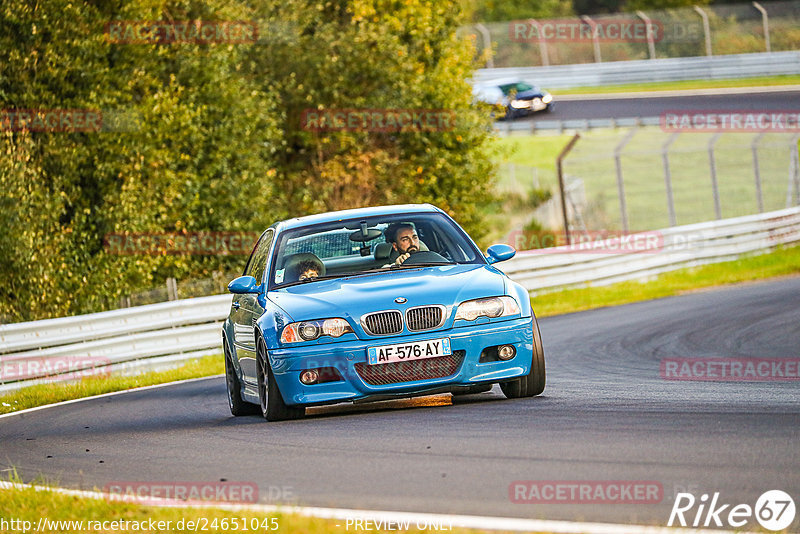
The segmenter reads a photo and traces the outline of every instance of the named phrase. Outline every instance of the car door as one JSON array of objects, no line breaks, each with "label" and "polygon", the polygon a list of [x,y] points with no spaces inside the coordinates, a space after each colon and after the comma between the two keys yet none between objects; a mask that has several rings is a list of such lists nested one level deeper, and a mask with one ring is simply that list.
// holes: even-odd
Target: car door
[{"label": "car door", "polygon": [[[231,316],[234,334],[234,347],[245,382],[254,385],[256,381],[256,340],[254,334],[255,323],[264,312],[258,293],[234,295],[232,304],[233,308]],[[258,284],[263,285],[267,261],[272,243],[274,234],[273,229],[268,229],[260,238],[252,254],[244,273],[255,278]]]}]

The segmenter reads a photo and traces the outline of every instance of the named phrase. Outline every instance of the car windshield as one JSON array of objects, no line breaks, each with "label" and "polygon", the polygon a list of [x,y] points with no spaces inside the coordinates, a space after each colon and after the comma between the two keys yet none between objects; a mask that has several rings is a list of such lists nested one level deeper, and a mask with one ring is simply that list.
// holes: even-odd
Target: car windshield
[{"label": "car windshield", "polygon": [[[412,214],[407,214],[345,220],[291,229],[281,233],[274,249],[270,282],[271,289],[323,279],[365,274],[383,270],[439,265],[486,262],[483,256],[462,230],[447,217],[439,213]],[[418,249],[412,247],[411,256],[401,265],[394,264],[400,252],[393,247],[392,238],[395,234],[410,241],[415,235],[419,242]]]},{"label": "car windshield", "polygon": [[517,83],[505,84],[500,86],[500,88],[506,96],[513,92],[517,93],[532,90],[536,88],[531,85],[524,82],[515,82]]}]

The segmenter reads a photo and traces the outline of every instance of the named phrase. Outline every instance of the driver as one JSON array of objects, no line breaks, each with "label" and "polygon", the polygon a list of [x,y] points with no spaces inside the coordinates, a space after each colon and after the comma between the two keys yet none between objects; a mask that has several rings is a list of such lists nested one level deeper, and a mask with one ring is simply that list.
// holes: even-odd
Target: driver
[{"label": "driver", "polygon": [[408,259],[412,253],[419,252],[420,246],[419,237],[416,232],[414,226],[408,223],[400,223],[391,228],[389,234],[392,238],[392,247],[399,255],[394,262],[395,265],[400,265]]}]

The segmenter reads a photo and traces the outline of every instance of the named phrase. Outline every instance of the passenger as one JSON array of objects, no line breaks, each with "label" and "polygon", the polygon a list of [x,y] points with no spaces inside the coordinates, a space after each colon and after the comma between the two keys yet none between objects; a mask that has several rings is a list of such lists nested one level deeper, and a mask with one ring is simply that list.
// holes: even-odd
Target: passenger
[{"label": "passenger", "polygon": [[292,278],[300,281],[304,281],[319,277],[320,273],[319,266],[314,260],[305,260],[298,263],[293,270],[294,277]]}]

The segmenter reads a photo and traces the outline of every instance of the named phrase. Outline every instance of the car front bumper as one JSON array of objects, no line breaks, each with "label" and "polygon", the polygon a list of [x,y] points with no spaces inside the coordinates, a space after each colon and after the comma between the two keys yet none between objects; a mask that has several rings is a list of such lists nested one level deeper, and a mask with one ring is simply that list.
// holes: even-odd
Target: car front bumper
[{"label": "car front bumper", "polygon": [[[526,317],[498,322],[487,322],[443,330],[378,338],[283,348],[269,350],[269,357],[275,379],[287,404],[318,405],[349,401],[374,400],[448,391],[463,386],[500,382],[525,375],[529,372],[532,360],[533,342],[532,317]],[[440,378],[406,381],[372,386],[359,372],[356,364],[366,365],[368,347],[399,343],[406,343],[449,337],[453,354],[464,350],[463,357],[454,373]],[[335,366],[344,380],[305,385],[300,382],[300,375],[305,369]],[[503,361],[479,362],[482,351],[486,348],[505,344],[515,345],[516,354],[511,360]]]}]

